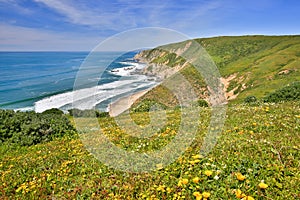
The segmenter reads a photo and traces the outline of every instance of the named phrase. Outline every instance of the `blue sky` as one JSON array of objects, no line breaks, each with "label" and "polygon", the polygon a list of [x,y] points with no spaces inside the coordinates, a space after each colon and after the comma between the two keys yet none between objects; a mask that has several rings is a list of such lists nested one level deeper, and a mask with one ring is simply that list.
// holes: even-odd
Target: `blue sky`
[{"label": "blue sky", "polygon": [[152,27],[159,27],[173,29],[183,33],[192,38],[199,37],[207,37],[225,35],[241,35],[256,34],[273,35],[300,34],[300,1],[296,0],[187,0],[185,1],[173,0],[63,0],[0,0],[0,50],[20,51],[29,50],[67,50],[76,51],[93,49],[97,44],[107,38],[123,31],[135,28]]}]

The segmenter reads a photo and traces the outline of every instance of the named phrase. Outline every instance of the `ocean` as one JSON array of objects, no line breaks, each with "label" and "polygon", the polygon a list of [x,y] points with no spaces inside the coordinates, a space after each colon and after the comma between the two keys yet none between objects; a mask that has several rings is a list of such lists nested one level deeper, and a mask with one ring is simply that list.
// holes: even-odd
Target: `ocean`
[{"label": "ocean", "polygon": [[[153,87],[158,83],[152,79],[136,72],[146,66],[144,64],[135,62],[133,58],[137,52],[129,52],[125,53],[117,52],[98,52],[93,61],[86,62],[83,69],[81,66],[88,55],[88,52],[0,52],[0,109],[11,109],[23,111],[35,110],[37,113],[52,108],[57,108],[66,111],[75,105],[80,109],[90,109],[95,108],[102,111],[107,111],[107,107],[111,102],[135,92]],[[97,85],[91,85],[87,84],[79,89],[73,90],[75,81],[79,71],[85,75],[86,80],[97,78]],[[73,104],[73,95],[82,95],[81,100]],[[102,75],[94,73],[99,71],[103,71]]]}]

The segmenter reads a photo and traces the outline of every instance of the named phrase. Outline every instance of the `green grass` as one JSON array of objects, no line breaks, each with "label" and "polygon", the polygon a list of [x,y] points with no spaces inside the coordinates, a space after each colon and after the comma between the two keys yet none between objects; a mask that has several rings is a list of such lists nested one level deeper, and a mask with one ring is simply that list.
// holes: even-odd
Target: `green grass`
[{"label": "green grass", "polygon": [[[2,144],[0,148],[0,199],[48,199],[53,198],[66,199],[195,199],[193,192],[210,192],[210,199],[237,199],[235,192],[238,188],[246,195],[258,199],[295,199],[300,198],[300,191],[299,187],[300,175],[299,171],[300,165],[300,106],[298,102],[282,104],[269,104],[253,107],[238,105],[228,107],[227,117],[224,129],[220,135],[216,147],[205,157],[197,157],[208,125],[210,113],[209,108],[202,108],[199,119],[199,130],[192,144],[181,157],[167,167],[148,173],[136,173],[122,172],[106,167],[86,151],[78,136],[67,136],[50,142],[27,147],[13,146]],[[112,118],[103,118],[99,119],[102,129],[110,140],[120,147],[131,151],[144,152],[159,148],[169,142],[176,134],[180,120],[179,110],[168,112],[166,125],[151,138],[150,143],[134,137],[128,137],[126,132],[117,127],[116,120]],[[147,124],[150,120],[142,120],[148,117],[148,113],[131,113],[135,121],[142,126]],[[269,186],[265,189],[261,189],[257,186],[262,180]],[[237,179],[237,173],[241,173],[246,178],[242,181]],[[81,118],[82,122],[89,123],[91,118]],[[123,115],[118,120],[128,120],[129,116]],[[212,172],[211,176],[206,176],[207,170]],[[183,183],[182,179],[188,179],[188,184]],[[192,182],[195,177],[199,178],[196,183]],[[145,146],[140,146],[144,142]]]},{"label": "green grass", "polygon": [[[222,77],[226,77],[235,74],[236,78],[232,80],[228,90],[239,87],[237,98],[228,103],[241,103],[248,96],[255,96],[260,99],[273,92],[293,82],[300,81],[300,35],[294,36],[232,36],[209,38],[196,39],[196,41],[202,45],[215,63],[219,70]],[[174,63],[182,63],[177,61],[180,57],[175,57],[172,52],[168,54],[163,50],[158,47],[154,49],[142,52],[141,55],[151,63],[159,63],[156,61],[163,60],[168,62],[159,62],[173,68]],[[196,70],[192,70],[193,66],[187,65],[188,66],[180,71],[196,90],[196,95],[200,98],[205,98],[205,83],[202,76]],[[159,90],[146,95],[145,98],[150,99],[161,95]],[[185,42],[167,45],[173,49],[182,48]],[[288,74],[279,74],[285,70],[289,70]],[[246,87],[245,91],[240,89],[243,83]]]}]

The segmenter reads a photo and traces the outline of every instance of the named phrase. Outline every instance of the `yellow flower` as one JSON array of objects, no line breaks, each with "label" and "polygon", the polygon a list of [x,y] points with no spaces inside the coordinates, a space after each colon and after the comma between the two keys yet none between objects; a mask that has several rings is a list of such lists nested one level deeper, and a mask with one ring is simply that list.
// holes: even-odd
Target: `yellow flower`
[{"label": "yellow flower", "polygon": [[203,173],[207,176],[210,176],[214,173],[212,171],[208,170],[207,170]]},{"label": "yellow flower", "polygon": [[189,181],[187,180],[189,179],[182,179],[182,184],[186,185],[186,183],[187,185]]},{"label": "yellow flower", "polygon": [[265,189],[269,186],[268,185],[262,182],[260,183],[258,184],[260,185],[258,185],[260,189]]},{"label": "yellow flower", "polygon": [[202,198],[202,194],[201,194],[198,192],[194,192],[193,195],[194,196],[196,197],[196,200],[201,200]]},{"label": "yellow flower", "polygon": [[156,166],[157,170],[159,170],[163,169],[163,164],[159,163],[161,164],[157,164]]},{"label": "yellow flower", "polygon": [[236,176],[239,181],[242,181],[246,179],[246,177],[239,172],[235,174],[237,175]]},{"label": "yellow flower", "polygon": [[182,186],[182,180],[179,180],[178,182],[178,186]]},{"label": "yellow flower", "polygon": [[254,200],[254,198],[250,196],[246,196],[241,200]]},{"label": "yellow flower", "polygon": [[200,161],[201,160],[198,159],[194,160],[194,163],[199,163]]},{"label": "yellow flower", "polygon": [[241,199],[242,198],[246,196],[243,192],[242,194],[242,191],[239,189],[238,188],[235,192],[236,197]]},{"label": "yellow flower", "polygon": [[208,192],[203,192],[202,194],[203,198],[209,198],[211,194]]},{"label": "yellow flower", "polygon": [[163,185],[161,185],[157,187],[157,191],[160,191],[165,192],[165,186]]},{"label": "yellow flower", "polygon": [[195,177],[194,179],[193,177],[193,182],[196,183],[198,183],[200,181],[199,177]]},{"label": "yellow flower", "polygon": [[199,159],[203,157],[199,154],[197,154],[191,157],[194,159]]},{"label": "yellow flower", "polygon": [[167,187],[166,191],[167,189],[167,193],[171,193],[172,191],[173,190],[169,187]]}]

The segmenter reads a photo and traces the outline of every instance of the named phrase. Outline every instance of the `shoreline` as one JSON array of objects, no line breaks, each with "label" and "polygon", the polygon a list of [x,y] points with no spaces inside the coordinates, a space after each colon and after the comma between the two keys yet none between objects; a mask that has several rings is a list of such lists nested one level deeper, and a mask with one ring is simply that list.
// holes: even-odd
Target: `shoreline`
[{"label": "shoreline", "polygon": [[149,89],[142,90],[124,97],[122,97],[113,102],[108,105],[108,110],[109,114],[111,117],[115,117],[121,114],[127,110],[132,106],[134,102],[145,94],[153,88],[149,88]]}]

